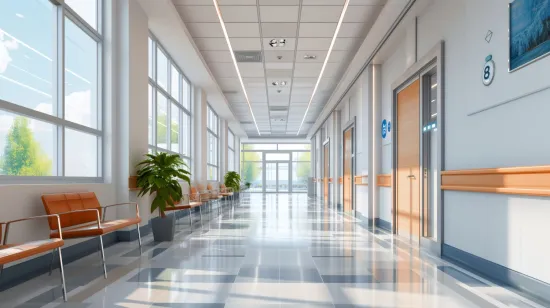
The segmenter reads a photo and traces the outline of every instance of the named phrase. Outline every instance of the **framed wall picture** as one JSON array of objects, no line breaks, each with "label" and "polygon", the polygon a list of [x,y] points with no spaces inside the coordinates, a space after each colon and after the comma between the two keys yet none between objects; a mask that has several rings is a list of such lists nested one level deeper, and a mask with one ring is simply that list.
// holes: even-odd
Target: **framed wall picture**
[{"label": "framed wall picture", "polygon": [[509,5],[509,72],[513,71],[523,67],[541,58],[550,54],[550,0],[513,0]]}]

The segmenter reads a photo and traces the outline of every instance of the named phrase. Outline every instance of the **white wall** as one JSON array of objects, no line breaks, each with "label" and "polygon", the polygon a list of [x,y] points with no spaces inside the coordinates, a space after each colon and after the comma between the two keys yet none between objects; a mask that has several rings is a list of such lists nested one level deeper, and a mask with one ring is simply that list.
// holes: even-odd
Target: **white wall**
[{"label": "white wall", "polygon": [[[441,40],[445,40],[445,170],[460,169],[544,165],[550,164],[550,145],[548,141],[550,105],[550,90],[472,115],[472,113],[549,85],[549,78],[540,78],[547,75],[550,70],[550,56],[513,73],[507,73],[508,45],[508,2],[497,0],[478,1],[474,0],[435,0],[418,18],[418,58],[422,57]],[[550,216],[550,199],[492,194],[457,192],[444,192],[444,243],[545,282],[550,282],[550,270],[542,256],[547,255],[550,251],[543,243],[550,228],[541,218]],[[409,66],[414,44],[410,44],[410,37],[415,31],[406,31],[407,38],[396,48],[394,54],[383,63],[382,70],[382,118],[391,119],[391,85]],[[485,57],[491,53],[497,66],[494,83],[488,88],[480,81]],[[391,196],[389,188],[380,188],[380,218],[391,221]],[[382,173],[391,173],[391,140],[383,141]],[[485,34],[489,29],[494,33],[491,43],[484,42]]]}]

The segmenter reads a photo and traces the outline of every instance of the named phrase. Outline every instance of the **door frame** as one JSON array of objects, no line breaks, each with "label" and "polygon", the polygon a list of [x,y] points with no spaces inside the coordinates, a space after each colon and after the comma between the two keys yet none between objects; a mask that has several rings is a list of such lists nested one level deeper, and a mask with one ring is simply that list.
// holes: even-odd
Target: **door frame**
[{"label": "door frame", "polygon": [[[444,108],[445,72],[444,61],[445,45],[444,41],[440,41],[420,59],[403,73],[392,85],[392,120],[393,126],[391,134],[392,140],[392,233],[397,235],[397,227],[396,223],[397,209],[396,170],[398,149],[397,130],[397,94],[416,80],[420,78],[420,115],[419,119],[420,127],[422,127],[424,110],[424,76],[429,72],[436,68],[438,85],[437,90],[437,108],[438,112],[437,123],[437,140],[438,144],[437,153],[437,170],[439,175],[445,169],[444,162],[445,145],[444,142],[444,120],[445,112]],[[421,231],[419,241],[420,247],[440,256],[444,239],[444,228],[443,213],[444,209],[440,178],[438,176],[436,186],[437,217],[435,219],[437,225],[435,238],[425,238]],[[424,225],[423,208],[424,204],[423,200],[424,182],[422,179],[420,185],[420,227],[422,231]],[[421,175],[424,168],[423,157],[423,138],[421,130],[419,130],[419,141],[420,164]]]},{"label": "door frame", "polygon": [[[355,161],[356,139],[356,116],[355,116],[342,127],[344,127],[341,132],[342,148],[343,149],[345,134],[346,130],[352,129],[352,145],[351,168],[351,203],[353,216],[356,217],[356,207],[355,200],[356,202],[355,194],[356,196],[355,185],[354,180],[356,163]],[[343,178],[344,174],[344,151],[342,151],[342,167],[341,169]],[[344,198],[343,200],[344,192],[344,188],[342,183],[342,212],[345,213],[344,208]]]},{"label": "door frame", "polygon": [[[281,193],[292,193],[292,155],[292,151],[283,151],[273,150],[271,151],[263,151],[262,158],[262,167],[264,171],[262,175],[262,180],[263,184],[262,191],[264,193],[279,193],[279,176],[278,167],[279,163],[288,163],[289,168],[288,171],[288,179],[289,187],[287,191]],[[276,192],[267,192],[266,190],[267,185],[266,181],[267,175],[266,169],[267,171],[266,165],[269,163],[276,163]],[[266,155],[271,153],[280,154],[284,154],[288,153],[290,157],[288,161],[286,160],[276,160],[268,161],[265,159]]]}]

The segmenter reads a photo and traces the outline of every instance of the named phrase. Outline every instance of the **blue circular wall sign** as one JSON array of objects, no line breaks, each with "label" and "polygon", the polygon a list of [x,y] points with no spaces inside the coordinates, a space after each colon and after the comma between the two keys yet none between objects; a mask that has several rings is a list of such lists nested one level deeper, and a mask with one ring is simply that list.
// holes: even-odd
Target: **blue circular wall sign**
[{"label": "blue circular wall sign", "polygon": [[381,134],[383,139],[385,139],[387,134],[387,121],[384,119],[382,122],[382,129]]}]

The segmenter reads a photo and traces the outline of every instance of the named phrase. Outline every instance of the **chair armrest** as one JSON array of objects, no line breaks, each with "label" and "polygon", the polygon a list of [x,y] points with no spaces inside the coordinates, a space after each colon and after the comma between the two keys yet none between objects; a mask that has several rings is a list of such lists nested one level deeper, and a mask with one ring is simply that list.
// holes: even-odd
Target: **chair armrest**
[{"label": "chair armrest", "polygon": [[59,215],[57,214],[51,214],[49,215],[44,215],[36,216],[20,219],[9,221],[4,223],[0,223],[0,228],[2,224],[5,224],[6,226],[3,242],[3,245],[6,245],[9,231],[9,228],[10,224],[25,221],[41,219],[50,218],[56,217],[58,225],[58,230],[60,235],[60,239],[62,239],[61,227]]},{"label": "chair armrest", "polygon": [[126,205],[135,205],[136,211],[136,217],[139,218],[140,216],[139,210],[139,206],[137,202],[128,202],[124,203],[121,203],[113,204],[105,206],[102,207],[103,211],[103,215],[102,220],[103,222],[105,219],[105,217],[106,209],[112,207]]}]

